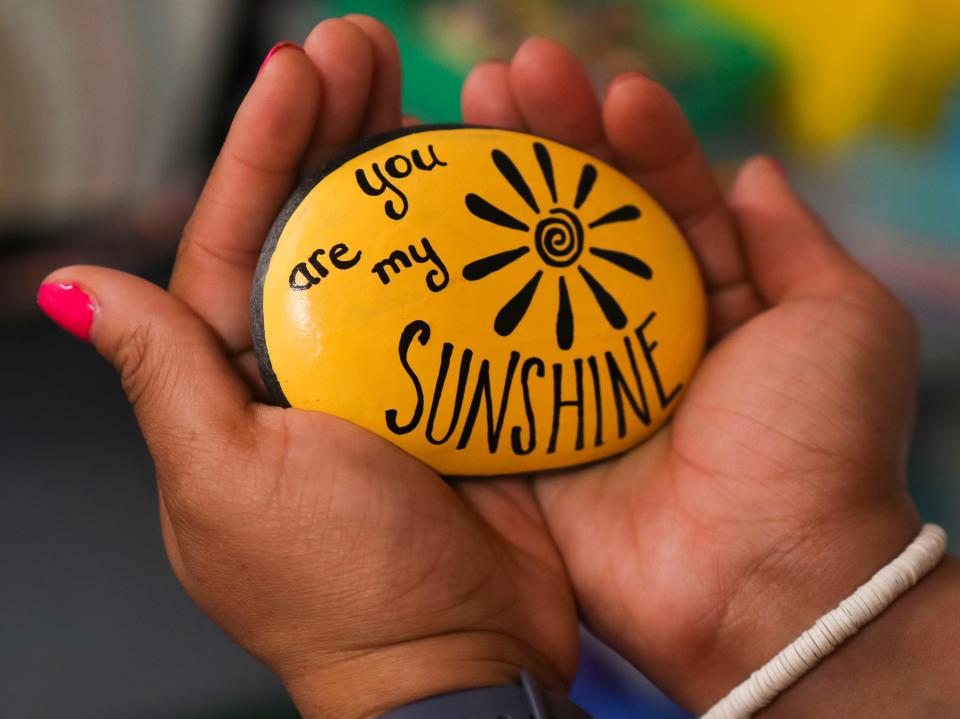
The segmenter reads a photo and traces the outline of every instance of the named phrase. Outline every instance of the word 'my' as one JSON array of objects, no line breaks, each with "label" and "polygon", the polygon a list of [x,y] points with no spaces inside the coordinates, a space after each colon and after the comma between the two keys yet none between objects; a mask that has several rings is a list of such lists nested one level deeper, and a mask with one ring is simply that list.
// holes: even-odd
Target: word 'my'
[{"label": "word 'my'", "polygon": [[394,220],[399,220],[405,216],[409,205],[407,198],[394,181],[403,179],[410,175],[414,168],[423,171],[430,171],[439,166],[448,165],[438,158],[432,145],[428,145],[427,151],[432,161],[427,165],[417,148],[412,151],[409,158],[402,154],[393,155],[385,161],[381,169],[380,162],[374,162],[370,169],[377,182],[372,184],[364,169],[357,169],[355,173],[357,184],[364,193],[371,196],[380,196],[389,190],[393,197],[384,202],[385,215]]},{"label": "word 'my'", "polygon": [[421,239],[422,252],[413,244],[409,245],[407,251],[399,249],[395,250],[386,258],[375,263],[370,271],[379,277],[380,281],[385,285],[389,284],[391,280],[388,269],[392,271],[395,275],[400,273],[401,265],[405,268],[411,268],[414,262],[418,264],[432,263],[433,267],[427,274],[425,280],[428,289],[433,292],[439,292],[447,286],[449,279],[449,273],[439,256],[426,237]]}]

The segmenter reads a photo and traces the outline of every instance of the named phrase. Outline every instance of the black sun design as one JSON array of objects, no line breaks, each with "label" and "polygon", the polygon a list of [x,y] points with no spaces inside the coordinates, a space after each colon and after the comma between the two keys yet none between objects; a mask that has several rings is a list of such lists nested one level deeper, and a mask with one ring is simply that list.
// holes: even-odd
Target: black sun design
[{"label": "black sun design", "polygon": [[[540,259],[547,267],[557,269],[558,303],[556,334],[558,346],[565,350],[573,346],[574,318],[567,283],[568,268],[575,266],[577,273],[590,290],[610,325],[620,330],[627,325],[627,317],[617,301],[582,263],[582,257],[586,244],[584,225],[576,213],[588,199],[597,177],[595,165],[585,163],[581,172],[572,209],[559,206],[552,161],[548,149],[541,143],[535,142],[533,149],[554,206],[550,210],[542,211],[530,187],[512,160],[498,148],[492,151],[493,162],[502,175],[538,218],[532,232],[532,245]],[[544,269],[538,269],[531,277],[500,309],[494,321],[494,329],[500,336],[508,336],[515,330],[525,315],[544,276]],[[480,280],[502,269],[530,253],[531,245],[526,244],[472,261],[463,268],[463,277],[470,281]],[[466,207],[477,217],[498,226],[525,233],[531,233],[531,225],[511,215],[473,192],[465,196]],[[652,279],[652,270],[645,262],[634,256],[620,251],[593,246],[591,241],[588,253],[646,280]],[[641,214],[636,205],[624,205],[609,211],[586,223],[587,230],[592,230],[610,224],[637,220]]]}]

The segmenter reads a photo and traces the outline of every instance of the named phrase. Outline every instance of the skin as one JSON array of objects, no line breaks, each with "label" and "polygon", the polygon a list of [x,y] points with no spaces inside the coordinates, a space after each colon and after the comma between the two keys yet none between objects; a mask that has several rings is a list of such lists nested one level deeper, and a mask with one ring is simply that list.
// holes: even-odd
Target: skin
[{"label": "skin", "polygon": [[[80,284],[97,304],[90,340],[118,370],[156,463],[163,535],[173,568],[191,597],[232,637],[278,673],[305,717],[369,718],[407,702],[444,691],[515,681],[521,667],[530,668],[551,690],[565,691],[576,668],[578,611],[591,628],[692,711],[704,710],[897,554],[920,527],[906,490],[904,467],[914,402],[917,338],[912,319],[893,296],[848,256],[796,195],[774,161],[759,157],[744,164],[728,196],[722,193],[675,102],[660,85],[635,72],[617,78],[599,104],[581,64],[561,45],[534,37],[510,61],[480,64],[463,89],[464,121],[525,130],[570,144],[615,164],[649,190],[677,221],[697,254],[709,293],[712,345],[671,425],[624,456],[576,470],[481,481],[447,481],[379,437],[331,416],[264,405],[251,350],[248,303],[255,263],[271,223],[297,180],[351,141],[415,121],[401,116],[399,57],[391,34],[372,17],[348,16],[318,24],[301,48],[289,45],[272,56],[241,105],[182,241],[169,292],[122,272],[92,267],[65,267],[47,280]],[[912,643],[898,634],[905,623],[930,628],[937,617],[956,615],[957,570],[951,560],[897,607],[899,622],[884,616],[774,704],[769,716],[836,716],[817,701],[827,690],[849,702],[842,716],[908,715],[910,707],[892,700],[876,646],[886,647],[906,663],[952,656],[950,638]],[[960,687],[960,678],[946,670],[948,685],[927,677],[926,696]]]}]

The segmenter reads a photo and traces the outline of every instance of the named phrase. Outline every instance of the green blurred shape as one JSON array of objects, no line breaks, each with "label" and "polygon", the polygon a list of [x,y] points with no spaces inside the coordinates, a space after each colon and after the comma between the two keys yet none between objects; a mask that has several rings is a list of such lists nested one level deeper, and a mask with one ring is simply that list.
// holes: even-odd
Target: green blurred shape
[{"label": "green blurred shape", "polygon": [[334,0],[320,4],[334,16],[350,13],[362,13],[374,16],[390,27],[398,42],[403,63],[403,104],[404,110],[426,122],[461,122],[459,96],[462,83],[470,66],[457,67],[451,66],[449,61],[437,55],[419,21],[423,2],[416,0]]},{"label": "green blurred shape", "polygon": [[[659,79],[674,93],[697,132],[705,137],[755,121],[774,76],[772,54],[762,41],[747,30],[694,0],[624,0],[622,4],[636,6],[639,20],[633,31],[634,45],[649,57]],[[461,118],[459,103],[460,88],[470,66],[447,58],[433,45],[421,22],[425,0],[333,0],[319,5],[330,14],[357,12],[373,15],[387,24],[395,34],[403,57],[404,109],[428,122],[459,122]],[[575,3],[557,0],[557,13]]]},{"label": "green blurred shape", "polygon": [[645,10],[645,23],[640,40],[642,47],[651,54],[659,78],[677,99],[697,134],[707,136],[726,130],[756,124],[757,117],[763,115],[775,77],[774,54],[764,41],[728,18],[693,0],[636,0]]}]

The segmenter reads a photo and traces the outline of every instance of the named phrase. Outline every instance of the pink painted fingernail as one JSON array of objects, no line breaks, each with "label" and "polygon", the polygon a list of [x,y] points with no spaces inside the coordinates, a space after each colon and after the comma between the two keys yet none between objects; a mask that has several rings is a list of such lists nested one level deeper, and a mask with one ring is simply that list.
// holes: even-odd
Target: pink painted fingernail
[{"label": "pink painted fingernail", "polygon": [[300,48],[297,44],[290,41],[280,41],[273,46],[268,52],[259,69],[257,75],[260,75],[272,57],[282,48],[290,46]]},{"label": "pink painted fingernail", "polygon": [[76,285],[68,283],[51,283],[41,284],[37,299],[38,304],[45,314],[63,329],[85,341],[89,341],[90,329],[94,318],[95,306],[89,295]]}]

